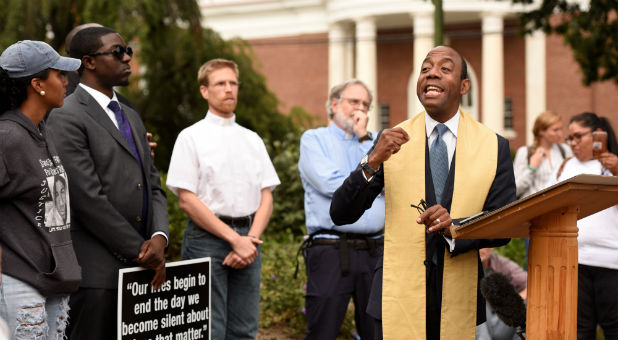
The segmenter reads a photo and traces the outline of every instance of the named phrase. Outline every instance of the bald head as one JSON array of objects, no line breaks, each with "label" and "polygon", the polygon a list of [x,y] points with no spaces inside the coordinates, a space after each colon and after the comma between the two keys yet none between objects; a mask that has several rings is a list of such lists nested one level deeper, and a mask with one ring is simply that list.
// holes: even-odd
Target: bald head
[{"label": "bald head", "polygon": [[448,46],[437,46],[428,53],[421,66],[417,86],[417,95],[427,113],[434,119],[442,123],[453,117],[457,112],[462,96],[469,92],[470,86],[470,82],[467,76],[465,61],[459,52]]},{"label": "bald head", "polygon": [[72,40],[76,33],[86,28],[95,27],[103,27],[103,26],[97,23],[87,23],[75,27],[68,33],[65,39],[65,50],[68,56],[69,54],[70,56],[70,45]]}]

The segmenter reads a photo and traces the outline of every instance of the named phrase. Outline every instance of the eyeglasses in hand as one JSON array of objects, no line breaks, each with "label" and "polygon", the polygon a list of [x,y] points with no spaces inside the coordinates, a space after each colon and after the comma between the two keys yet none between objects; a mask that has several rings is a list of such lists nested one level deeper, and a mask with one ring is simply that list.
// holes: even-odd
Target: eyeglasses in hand
[{"label": "eyeglasses in hand", "polygon": [[417,210],[421,215],[428,207],[428,206],[427,202],[423,199],[422,198],[418,204],[418,205],[411,204],[410,206],[417,209]]}]

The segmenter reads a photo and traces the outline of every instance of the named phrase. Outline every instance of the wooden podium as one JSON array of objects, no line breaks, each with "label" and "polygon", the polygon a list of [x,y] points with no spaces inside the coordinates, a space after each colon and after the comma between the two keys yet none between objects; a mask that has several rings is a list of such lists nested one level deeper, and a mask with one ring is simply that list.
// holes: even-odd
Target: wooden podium
[{"label": "wooden podium", "polygon": [[618,204],[618,176],[579,175],[517,201],[483,216],[459,226],[451,226],[452,238],[530,238],[528,264],[526,338],[532,340],[567,339],[575,340],[577,336],[577,303],[578,267],[577,220]]}]

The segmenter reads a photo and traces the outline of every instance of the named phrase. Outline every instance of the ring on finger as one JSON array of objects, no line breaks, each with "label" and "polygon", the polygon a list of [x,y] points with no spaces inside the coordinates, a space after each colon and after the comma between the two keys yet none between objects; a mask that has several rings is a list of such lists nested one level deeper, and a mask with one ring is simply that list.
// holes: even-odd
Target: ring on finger
[{"label": "ring on finger", "polygon": [[441,222],[439,218],[438,218],[435,220],[438,225],[440,222]]}]

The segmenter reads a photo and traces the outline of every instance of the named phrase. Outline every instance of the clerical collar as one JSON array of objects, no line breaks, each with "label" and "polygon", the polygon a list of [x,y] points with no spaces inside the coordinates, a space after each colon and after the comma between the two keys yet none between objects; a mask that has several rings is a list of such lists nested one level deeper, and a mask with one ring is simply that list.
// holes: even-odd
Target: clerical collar
[{"label": "clerical collar", "polygon": [[334,133],[341,138],[345,140],[349,140],[353,139],[355,135],[348,132],[340,128],[336,123],[332,122],[329,126],[328,128]]},{"label": "clerical collar", "polygon": [[211,124],[217,125],[220,126],[232,126],[235,122],[235,114],[231,115],[233,116],[229,118],[224,118],[212,113],[212,112],[208,111],[204,120]]}]

